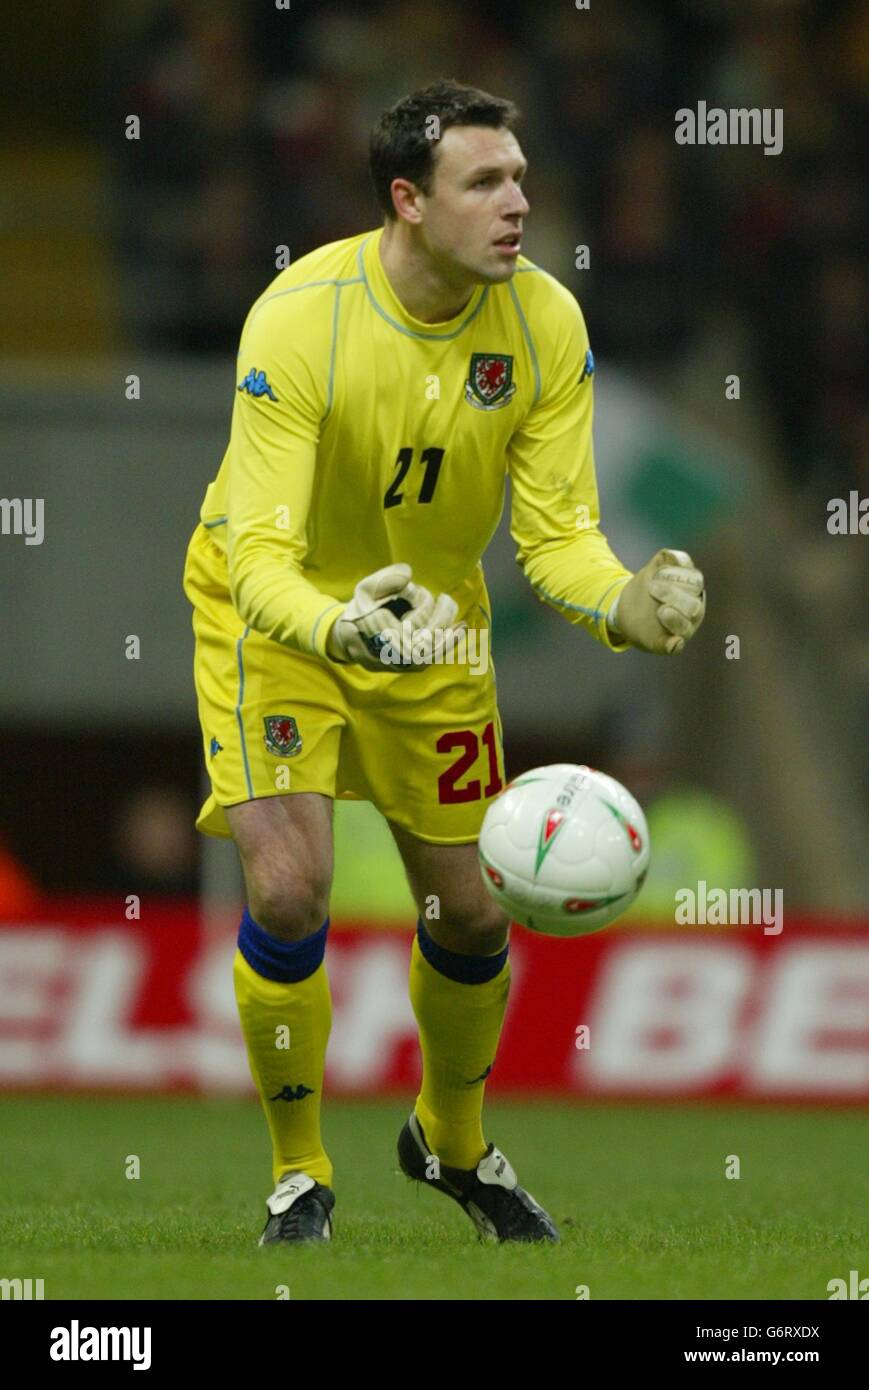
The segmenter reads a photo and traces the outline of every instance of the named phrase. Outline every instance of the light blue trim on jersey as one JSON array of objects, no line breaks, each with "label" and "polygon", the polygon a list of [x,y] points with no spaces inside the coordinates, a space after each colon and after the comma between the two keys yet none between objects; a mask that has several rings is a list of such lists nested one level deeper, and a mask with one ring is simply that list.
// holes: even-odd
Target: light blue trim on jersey
[{"label": "light blue trim on jersey", "polygon": [[228,518],[225,516],[212,521],[202,523],[205,529],[210,529],[227,524]]},{"label": "light blue trim on jersey", "polygon": [[241,711],[243,702],[245,681],[242,646],[251,630],[249,624],[237,642],[237,657],[239,676],[239,686],[237,703],[235,712],[239,729],[243,762],[249,799],[254,799],[254,795],[245,738],[245,734]]},{"label": "light blue trim on jersey", "polygon": [[[350,284],[361,283],[361,277],[353,277],[345,279],[334,278],[311,282],[279,291],[269,295],[258,304],[251,315],[251,320],[264,305],[276,298],[295,293],[306,289],[331,285],[339,287]],[[241,356],[241,350],[238,355]]]},{"label": "light blue trim on jersey", "polygon": [[313,654],[317,655],[316,644],[316,634],[320,623],[322,619],[327,613],[331,612],[333,608],[345,606],[340,601],[336,601],[321,612],[316,621],[313,628],[311,638],[311,650]]},{"label": "light blue trim on jersey", "polygon": [[365,272],[363,260],[363,253],[370,236],[361,245],[357,253],[357,260],[361,276],[370,302],[379,315],[396,330],[407,336],[422,340],[430,340],[449,341],[459,336],[481,311],[488,296],[489,286],[485,287],[477,305],[455,330],[446,333],[422,332],[407,328],[389,315],[376,299]]},{"label": "light blue trim on jersey", "polygon": [[[337,327],[338,309],[341,288],[347,285],[363,283],[363,277],[349,277],[344,279],[332,278],[310,282],[279,291],[267,296],[255,308],[246,327],[249,327],[258,310],[276,298],[311,288],[329,286],[336,286],[335,305],[333,312],[333,333],[326,409],[323,420],[328,416],[332,406]],[[242,345],[237,356],[239,360],[248,351]]]},{"label": "light blue trim on jersey", "polygon": [[605,613],[595,608],[590,608],[557,598],[542,587],[529,580],[530,586],[550,602],[564,609],[584,614],[599,622],[606,617]]},{"label": "light blue trim on jersey", "polygon": [[510,292],[532,361],[535,379],[535,392],[532,406],[537,404],[541,393],[541,376],[538,358],[532,337],[512,280],[509,284]]},{"label": "light blue trim on jersey", "polygon": [[[614,581],[613,582],[604,593],[599,601],[601,608],[603,608],[606,600],[617,585],[622,585],[622,587],[626,587],[627,583],[630,582],[629,579],[624,580],[620,578]],[[612,605],[606,608],[606,616],[609,612],[609,609]]]},{"label": "light blue trim on jersey", "polygon": [[332,408],[334,392],[334,381],[338,326],[341,286],[337,284],[335,294],[335,301],[333,311],[332,334],[326,408],[321,424],[328,417]]},{"label": "light blue trim on jersey", "polygon": [[603,629],[618,650],[627,640],[621,631],[610,631],[606,621],[615,599],[607,605],[607,600],[614,590],[620,585],[619,596],[630,580],[623,581],[617,578],[606,590],[599,601],[600,606],[603,611],[601,617],[601,625]]}]

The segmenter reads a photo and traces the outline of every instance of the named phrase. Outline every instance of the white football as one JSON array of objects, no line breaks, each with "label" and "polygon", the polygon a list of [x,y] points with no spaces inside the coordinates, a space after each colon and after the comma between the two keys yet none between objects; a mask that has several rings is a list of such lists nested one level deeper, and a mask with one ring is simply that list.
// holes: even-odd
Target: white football
[{"label": "white football", "polygon": [[598,930],[614,922],[636,898],[647,874],[650,857],[649,836],[644,814],[635,798],[616,779],[584,765],[558,764],[529,770],[511,782],[487,810],[478,841],[481,874],[490,894],[514,921],[540,933],[569,937]]}]

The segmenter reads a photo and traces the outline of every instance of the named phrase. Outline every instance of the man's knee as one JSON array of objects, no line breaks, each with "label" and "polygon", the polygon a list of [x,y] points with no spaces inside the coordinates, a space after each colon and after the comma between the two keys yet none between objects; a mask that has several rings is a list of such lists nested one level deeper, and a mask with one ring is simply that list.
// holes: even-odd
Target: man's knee
[{"label": "man's knee", "polygon": [[248,905],[251,916],[268,933],[289,940],[301,940],[319,930],[328,914],[330,885],[326,876],[317,874],[309,869],[302,872],[295,872],[269,865],[259,866],[254,865],[247,868]]},{"label": "man's knee", "polygon": [[436,940],[448,933],[450,941],[440,941],[450,949],[459,950],[467,954],[484,955],[493,954],[502,949],[506,942],[510,918],[489,896],[481,884],[481,895],[470,901],[466,900],[441,903],[440,917],[432,922],[423,918],[426,928]]},{"label": "man's knee", "polygon": [[241,857],[250,915],[265,931],[288,941],[302,940],[319,930],[328,914],[332,872],[331,799],[317,794],[301,794],[297,797],[266,798],[227,808],[227,818]]}]

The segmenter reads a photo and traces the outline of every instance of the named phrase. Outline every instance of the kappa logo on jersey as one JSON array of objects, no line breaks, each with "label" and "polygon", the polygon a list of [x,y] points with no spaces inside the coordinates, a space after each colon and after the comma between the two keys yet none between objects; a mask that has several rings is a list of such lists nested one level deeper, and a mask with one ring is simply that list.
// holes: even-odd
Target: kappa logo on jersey
[{"label": "kappa logo on jersey", "polygon": [[252,367],[247,375],[238,386],[238,391],[245,391],[252,396],[258,398],[267,395],[271,400],[276,402],[277,398],[271,386],[268,382],[265,371],[258,371]]},{"label": "kappa logo on jersey", "polygon": [[303,744],[294,718],[280,715],[271,715],[264,718],[265,731],[264,740],[267,750],[278,756],[295,756],[301,751]]},{"label": "kappa logo on jersey", "polygon": [[594,358],[592,350],[589,348],[586,352],[583,369],[577,384],[580,384],[587,379],[593,376],[595,368]]},{"label": "kappa logo on jersey", "polygon": [[474,353],[471,357],[468,378],[465,384],[465,400],[475,408],[483,410],[500,409],[510,401],[516,392],[516,385],[512,383],[513,357],[501,354]]},{"label": "kappa logo on jersey", "polygon": [[212,737],[210,745],[210,755],[213,757],[217,755],[220,751],[223,751],[223,745],[221,745],[216,737]]}]

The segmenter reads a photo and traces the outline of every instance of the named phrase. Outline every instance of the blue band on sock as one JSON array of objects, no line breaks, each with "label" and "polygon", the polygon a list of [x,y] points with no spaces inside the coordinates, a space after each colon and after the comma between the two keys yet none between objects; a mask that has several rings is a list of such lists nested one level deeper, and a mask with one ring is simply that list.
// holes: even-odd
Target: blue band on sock
[{"label": "blue band on sock", "polygon": [[327,917],[321,928],[311,936],[297,942],[285,941],[271,935],[256,923],[245,908],[238,935],[238,947],[243,957],[253,970],[265,978],[279,983],[293,983],[302,981],[314,973],[323,961],[330,918]]},{"label": "blue band on sock", "polygon": [[421,918],[418,918],[417,937],[420,950],[427,962],[437,971],[453,981],[470,984],[480,984],[488,982],[500,973],[508,957],[508,945],[495,955],[489,956],[466,955],[451,951],[436,943],[427,931]]}]

